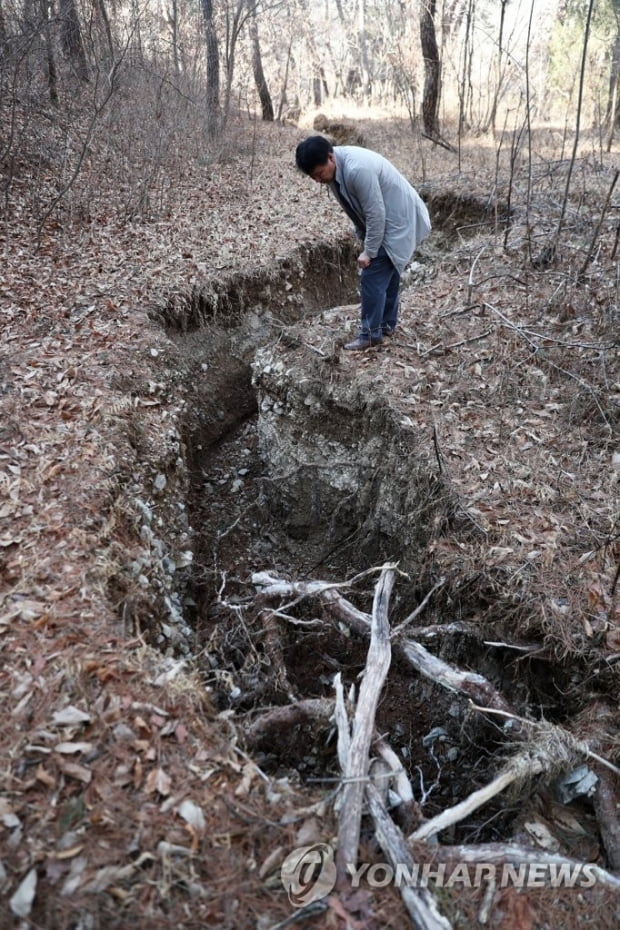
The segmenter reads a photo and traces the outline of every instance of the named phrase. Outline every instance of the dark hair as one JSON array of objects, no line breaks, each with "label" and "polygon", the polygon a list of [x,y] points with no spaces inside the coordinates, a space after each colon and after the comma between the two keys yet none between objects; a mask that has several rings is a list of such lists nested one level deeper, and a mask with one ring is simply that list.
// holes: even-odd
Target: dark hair
[{"label": "dark hair", "polygon": [[327,163],[329,154],[333,152],[333,146],[324,136],[316,135],[308,138],[299,143],[296,149],[296,164],[299,170],[309,175],[316,167],[321,166]]}]

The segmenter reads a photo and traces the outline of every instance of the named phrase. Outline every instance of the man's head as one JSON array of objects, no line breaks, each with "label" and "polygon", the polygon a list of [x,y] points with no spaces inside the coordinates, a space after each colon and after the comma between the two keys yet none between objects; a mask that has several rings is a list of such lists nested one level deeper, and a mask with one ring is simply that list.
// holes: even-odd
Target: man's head
[{"label": "man's head", "polygon": [[296,163],[298,168],[317,182],[326,184],[333,180],[336,170],[336,158],[332,144],[325,137],[317,135],[308,138],[299,143],[296,149]]}]

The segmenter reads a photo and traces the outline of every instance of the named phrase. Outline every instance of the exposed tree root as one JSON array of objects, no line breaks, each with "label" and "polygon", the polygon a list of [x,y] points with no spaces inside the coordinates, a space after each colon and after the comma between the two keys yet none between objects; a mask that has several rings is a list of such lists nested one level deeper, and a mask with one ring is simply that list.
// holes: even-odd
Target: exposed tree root
[{"label": "exposed tree root", "polygon": [[[346,700],[340,672],[334,677],[335,701],[320,699],[302,701],[264,713],[245,732],[252,746],[278,727],[293,726],[310,719],[335,720],[338,734],[337,753],[344,779],[335,805],[338,812],[337,881],[339,904],[329,906],[348,918],[351,893],[351,871],[357,866],[362,818],[369,811],[379,844],[392,868],[414,869],[416,851],[423,850],[422,861],[457,858],[460,863],[513,864],[531,866],[551,866],[562,875],[580,874],[613,890],[620,890],[620,879],[599,866],[513,843],[453,846],[423,845],[447,828],[457,824],[509,787],[526,799],[543,775],[548,781],[568,771],[585,756],[597,760],[599,781],[594,805],[611,869],[619,868],[620,840],[615,813],[618,801],[615,780],[617,767],[590,749],[585,714],[579,722],[578,737],[565,728],[519,716],[504,695],[484,676],[452,666],[404,634],[410,618],[390,633],[387,608],[395,576],[395,565],[384,565],[376,588],[371,616],[358,609],[342,595],[346,585],[317,581],[289,582],[263,572],[254,577],[260,609],[274,618],[289,619],[283,615],[303,598],[318,597],[328,615],[371,641],[351,727],[349,716],[355,701],[352,692]],[[375,730],[375,715],[390,665],[392,651],[427,679],[469,699],[474,710],[504,718],[504,739],[519,745],[519,751],[490,782],[411,831],[407,841],[389,812],[389,791],[396,793],[400,821],[410,828],[419,816],[411,785],[398,756]],[[432,891],[405,883],[399,890],[413,926],[422,930],[449,930],[451,924],[440,912]],[[602,746],[603,731],[593,726],[593,744]],[[492,904],[490,899],[482,902],[481,921]],[[281,608],[266,612],[266,605],[285,600]],[[489,890],[495,889],[495,878],[488,877]],[[369,926],[362,915],[361,927]],[[373,746],[377,757],[369,758]],[[458,623],[450,632],[460,632]]]}]

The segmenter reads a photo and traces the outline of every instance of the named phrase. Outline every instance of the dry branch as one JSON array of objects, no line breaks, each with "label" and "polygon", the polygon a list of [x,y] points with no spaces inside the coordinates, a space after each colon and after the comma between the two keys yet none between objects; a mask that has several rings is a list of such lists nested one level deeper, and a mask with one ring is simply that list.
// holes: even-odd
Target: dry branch
[{"label": "dry branch", "polygon": [[395,751],[390,747],[384,739],[380,739],[375,742],[375,749],[384,761],[389,765],[393,775],[395,791],[403,803],[409,805],[414,802],[413,790],[410,782]]},{"label": "dry branch", "polygon": [[351,734],[346,709],[344,695],[344,691],[340,672],[338,672],[334,679],[334,687],[336,692],[335,709],[335,719],[337,730],[337,751],[339,763],[342,771],[345,771],[350,752]]},{"label": "dry branch", "polygon": [[520,756],[490,783],[474,792],[462,801],[421,825],[410,837],[410,841],[428,840],[444,829],[461,821],[516,781],[522,778],[524,773],[531,775],[540,773],[544,767],[539,758],[531,758],[527,756]]},{"label": "dry branch", "polygon": [[[398,828],[391,819],[383,804],[379,793],[374,785],[370,784],[365,787],[371,816],[373,820],[378,841],[392,868],[403,867],[412,875],[414,862],[411,852]],[[440,914],[435,900],[428,888],[414,888],[402,882],[400,889],[402,898],[416,930],[451,930],[452,924]]]},{"label": "dry branch", "polygon": [[[506,700],[493,686],[487,679],[478,674],[457,669],[430,653],[421,644],[406,640],[401,647],[404,655],[417,671],[451,691],[455,691],[465,695],[474,701],[512,715],[512,709]],[[514,720],[510,736],[517,737],[526,730],[524,723],[520,719]]]},{"label": "dry branch", "polygon": [[[437,845],[432,848],[433,861],[467,863],[481,863],[499,865],[509,864],[513,865],[554,866],[560,869],[564,867],[574,870],[584,867],[584,863],[576,859],[536,848],[526,847],[511,843],[489,843],[476,845]],[[597,882],[616,892],[620,892],[620,878],[612,874],[594,863],[587,863],[588,872]],[[427,847],[423,845],[419,849],[428,855]],[[416,848],[415,843],[413,853],[415,854]]]},{"label": "dry branch", "polygon": [[263,713],[245,728],[245,737],[250,748],[258,745],[271,735],[274,730],[289,730],[293,727],[305,724],[312,720],[328,721],[333,714],[334,708],[334,701],[326,698],[300,700],[296,703],[274,708]]},{"label": "dry branch", "polygon": [[388,615],[388,606],[395,575],[394,567],[385,565],[375,591],[371,627],[371,638],[366,665],[355,713],[350,749],[344,774],[347,780],[344,786],[339,821],[336,862],[340,881],[345,879],[348,864],[357,862],[364,791],[363,777],[368,774],[369,754],[379,697],[389,669],[391,658]]}]

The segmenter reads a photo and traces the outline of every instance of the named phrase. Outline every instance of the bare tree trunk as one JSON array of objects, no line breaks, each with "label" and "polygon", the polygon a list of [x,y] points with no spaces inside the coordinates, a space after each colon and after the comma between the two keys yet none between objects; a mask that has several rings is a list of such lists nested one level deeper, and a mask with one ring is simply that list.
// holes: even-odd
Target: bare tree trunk
[{"label": "bare tree trunk", "polygon": [[471,63],[470,40],[472,32],[473,4],[473,0],[469,0],[467,7],[467,12],[465,20],[465,35],[463,47],[462,73],[458,88],[459,98],[458,135],[459,165],[460,170],[460,163],[461,141],[464,128],[466,124],[466,116],[468,101],[471,96]]},{"label": "bare tree trunk", "polygon": [[171,0],[171,10],[168,15],[167,19],[172,33],[172,42],[173,60],[175,75],[179,76],[181,70],[179,56],[179,30],[178,7],[178,0]]},{"label": "bare tree trunk", "polygon": [[278,108],[277,119],[281,120],[284,108],[287,98],[287,90],[290,66],[293,39],[291,35],[288,47],[283,81],[280,93],[280,98]]},{"label": "bare tree trunk", "polygon": [[207,130],[210,137],[214,138],[218,135],[220,127],[220,85],[219,48],[217,35],[215,27],[214,16],[213,0],[201,0],[202,9],[206,32],[207,74],[206,108],[207,124]]},{"label": "bare tree trunk", "polygon": [[274,111],[271,97],[263,69],[262,58],[259,40],[256,10],[253,0],[249,0],[250,7],[249,30],[250,38],[252,49],[252,69],[261,105],[262,117],[264,121],[274,121]]},{"label": "bare tree trunk", "polygon": [[58,93],[58,80],[56,63],[54,54],[49,16],[50,12],[48,0],[40,0],[40,8],[43,28],[47,69],[48,86],[50,101],[54,107],[57,107],[59,102]]},{"label": "bare tree trunk", "polygon": [[313,101],[315,106],[320,106],[323,99],[329,97],[329,91],[322,62],[312,30],[310,23],[310,15],[308,7],[308,0],[298,0],[299,7],[302,21],[305,27],[306,37],[311,58],[312,68],[312,81]]},{"label": "bare tree trunk", "polygon": [[494,134],[496,131],[496,124],[497,110],[503,79],[503,74],[502,70],[503,62],[503,48],[505,17],[505,13],[508,0],[501,0],[501,8],[498,38],[497,65],[497,76],[496,85],[493,91],[493,97],[489,122]]},{"label": "bare tree trunk", "polygon": [[554,252],[559,242],[565,218],[571,181],[579,143],[582,105],[585,81],[585,73],[587,61],[587,50],[590,34],[590,30],[594,4],[594,0],[589,0],[584,35],[582,56],[579,83],[574,144],[567,177],[560,218],[553,242]]},{"label": "bare tree trunk", "polygon": [[620,128],[620,4],[620,0],[611,0],[616,23],[616,32],[612,54],[607,107],[605,121],[609,131],[607,143],[607,151],[610,151],[616,129]]},{"label": "bare tree trunk", "polygon": [[75,0],[60,0],[60,23],[61,43],[64,54],[72,64],[79,79],[86,82],[89,78],[87,62]]},{"label": "bare tree trunk", "polygon": [[435,31],[435,24],[436,0],[422,0],[420,12],[420,34],[425,74],[422,105],[422,115],[424,131],[431,138],[439,138],[439,129],[438,114],[440,95],[441,67]]},{"label": "bare tree trunk", "polygon": [[225,63],[226,80],[223,105],[220,109],[221,114],[220,131],[225,128],[230,111],[232,92],[232,85],[234,76],[237,44],[242,27],[248,14],[250,7],[246,8],[246,0],[236,0],[231,18],[230,14],[233,6],[226,8],[226,30]]},{"label": "bare tree trunk", "polygon": [[359,60],[361,64],[361,86],[362,98],[367,100],[371,97],[372,89],[370,74],[370,68],[366,35],[365,10],[365,0],[358,0],[358,19],[357,28],[359,52]]},{"label": "bare tree trunk", "polygon": [[2,0],[0,0],[0,51],[2,51],[2,59],[4,59],[4,50],[6,46],[8,41],[8,37],[4,15],[2,7]]},{"label": "bare tree trunk", "polygon": [[109,18],[105,4],[105,0],[96,0],[96,9],[101,19],[104,29],[108,46],[108,50],[111,62],[114,60],[114,45]]}]

